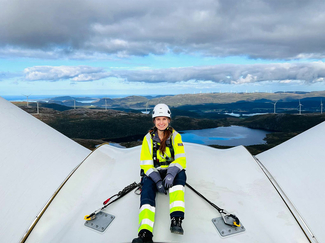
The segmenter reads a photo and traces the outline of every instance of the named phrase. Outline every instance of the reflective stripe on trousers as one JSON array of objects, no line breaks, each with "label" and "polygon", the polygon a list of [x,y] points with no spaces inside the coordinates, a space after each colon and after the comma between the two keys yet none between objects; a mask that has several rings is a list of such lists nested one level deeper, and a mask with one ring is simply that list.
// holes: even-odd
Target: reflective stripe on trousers
[{"label": "reflective stripe on trousers", "polygon": [[[150,177],[143,176],[141,181],[142,187],[140,206],[139,219],[139,226],[138,231],[145,229],[149,230],[151,233],[153,230],[155,215],[155,205],[156,207],[155,200],[157,191],[156,184],[152,181]],[[185,170],[183,170],[177,174],[174,180],[174,186],[169,189],[170,205],[170,217],[179,217],[184,218],[185,208],[184,194],[185,190],[186,177]]]}]

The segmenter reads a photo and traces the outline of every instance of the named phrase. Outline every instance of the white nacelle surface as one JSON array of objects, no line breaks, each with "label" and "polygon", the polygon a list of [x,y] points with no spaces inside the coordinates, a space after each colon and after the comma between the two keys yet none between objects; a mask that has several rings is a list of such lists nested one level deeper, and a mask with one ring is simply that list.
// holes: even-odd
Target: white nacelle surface
[{"label": "white nacelle surface", "polygon": [[325,186],[325,155],[324,151],[325,137],[325,122],[320,124],[277,146],[256,156],[272,175],[298,212],[303,218],[314,235],[319,242],[325,242],[325,232],[323,228],[324,224],[325,208],[324,210],[325,194],[324,190]]},{"label": "white nacelle surface", "polygon": [[[218,206],[238,216],[247,231],[227,237],[221,237],[211,220],[221,215],[212,207],[188,188],[186,188],[185,198],[186,210],[183,226],[185,232],[183,236],[170,234],[169,203],[169,197],[158,193],[156,200],[156,217],[154,229],[154,242],[188,242],[267,243],[305,243],[309,242],[290,212],[255,160],[247,150],[241,146],[225,150],[219,150],[206,146],[184,143],[187,159],[187,182]],[[103,233],[94,230],[84,226],[84,217],[102,206],[102,202],[118,192],[131,183],[140,181],[139,166],[140,146],[129,149],[122,149],[107,145],[103,145],[91,154],[71,177],[55,198],[30,235],[26,242],[32,243],[49,242],[69,243],[74,242],[94,242],[98,243],[131,242],[137,235],[139,205],[140,197],[132,192],[106,208],[103,211],[116,217]]]},{"label": "white nacelle surface", "polygon": [[0,97],[0,145],[1,149],[0,156],[0,214],[3,220],[0,229],[0,242],[19,242],[34,220],[51,197],[65,179],[83,160],[91,151],[81,146],[9,102]]}]

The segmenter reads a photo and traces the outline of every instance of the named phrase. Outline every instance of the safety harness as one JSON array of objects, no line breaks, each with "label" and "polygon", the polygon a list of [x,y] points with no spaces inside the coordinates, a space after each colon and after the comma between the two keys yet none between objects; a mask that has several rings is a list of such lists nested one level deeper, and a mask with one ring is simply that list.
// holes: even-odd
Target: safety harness
[{"label": "safety harness", "polygon": [[168,158],[167,156],[167,160],[164,162],[159,162],[158,158],[157,157],[157,152],[159,148],[159,146],[158,142],[154,141],[154,137],[155,131],[149,134],[151,134],[151,138],[153,142],[153,159],[154,167],[156,168],[161,166],[162,165],[169,165],[173,160],[174,162],[174,149],[172,143],[172,133],[171,135],[166,141],[166,145],[169,149],[171,154],[171,158]]}]

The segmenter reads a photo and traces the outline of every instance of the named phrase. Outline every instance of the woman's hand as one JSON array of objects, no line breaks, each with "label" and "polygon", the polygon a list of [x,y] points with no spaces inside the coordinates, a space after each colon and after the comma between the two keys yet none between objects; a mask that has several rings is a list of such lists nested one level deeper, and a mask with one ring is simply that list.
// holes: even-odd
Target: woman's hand
[{"label": "woman's hand", "polygon": [[167,189],[173,186],[173,183],[175,176],[171,174],[167,174],[165,178],[164,179],[164,187]]},{"label": "woman's hand", "polygon": [[161,180],[157,182],[156,185],[158,192],[163,193],[166,195],[167,195],[167,193],[163,185],[162,180]]},{"label": "woman's hand", "polygon": [[166,189],[167,189],[173,186],[173,183],[176,175],[179,173],[180,169],[176,166],[169,166],[167,170],[167,174],[165,178],[164,179],[164,185]]}]

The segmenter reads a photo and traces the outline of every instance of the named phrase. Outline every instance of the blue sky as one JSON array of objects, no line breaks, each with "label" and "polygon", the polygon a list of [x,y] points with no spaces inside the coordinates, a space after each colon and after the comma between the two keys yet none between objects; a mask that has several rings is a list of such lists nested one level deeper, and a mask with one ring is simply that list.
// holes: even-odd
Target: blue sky
[{"label": "blue sky", "polygon": [[22,2],[18,0],[7,1],[2,0],[3,12],[0,17],[0,96],[26,94],[39,95],[147,95],[218,92],[264,92],[287,91],[308,91],[325,90],[325,2],[316,0],[305,1],[295,0],[280,1],[274,0],[247,0],[237,1],[233,0],[168,1],[131,0],[126,2],[113,0],[100,1],[80,0],[62,1],[32,0]]}]

